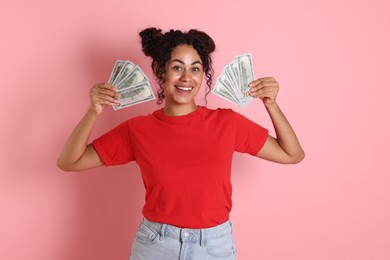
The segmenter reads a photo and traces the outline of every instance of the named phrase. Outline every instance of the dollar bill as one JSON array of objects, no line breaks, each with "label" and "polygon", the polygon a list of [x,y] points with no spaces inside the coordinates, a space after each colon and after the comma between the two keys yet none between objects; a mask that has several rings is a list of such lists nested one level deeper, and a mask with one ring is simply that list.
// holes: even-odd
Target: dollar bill
[{"label": "dollar bill", "polygon": [[244,55],[240,55],[235,59],[237,59],[241,77],[241,93],[246,94],[244,93],[248,93],[249,87],[249,83],[253,81],[254,79],[253,67],[251,54],[242,54]]},{"label": "dollar bill", "polygon": [[121,69],[117,75],[112,85],[116,86],[119,83],[128,75],[135,69],[136,65],[130,61],[125,61],[125,62],[121,68]]},{"label": "dollar bill", "polygon": [[226,100],[235,104],[237,104],[237,101],[236,101],[234,96],[229,92],[228,92],[226,88],[221,82],[217,81],[212,91],[215,94],[225,99]]},{"label": "dollar bill", "polygon": [[241,78],[239,69],[238,62],[237,63],[235,59],[234,61],[230,63],[227,67],[227,71],[230,76],[231,74],[231,76],[233,80],[235,85],[240,86],[241,84]]},{"label": "dollar bill", "polygon": [[240,85],[237,77],[231,67],[233,62],[232,63],[225,67],[224,72],[220,77],[225,85],[229,83],[229,86],[233,91],[238,98],[240,95],[240,91],[236,86]]},{"label": "dollar bill", "polygon": [[236,56],[234,60],[226,66],[220,76],[218,77],[217,82],[213,90],[213,93],[225,99],[234,103],[243,108],[247,106],[253,98],[250,96],[249,87],[249,83],[254,80],[254,73],[252,59],[252,55],[249,53]]},{"label": "dollar bill", "polygon": [[138,85],[128,87],[117,92],[120,96],[119,100],[121,104],[117,106],[113,106],[113,109],[116,110],[123,109],[123,108],[137,104],[155,99],[155,96],[149,83],[150,82],[144,82]]},{"label": "dollar bill", "polygon": [[222,87],[223,87],[224,90],[223,93],[229,93],[229,95],[234,101],[234,102],[238,103],[240,102],[239,98],[239,94],[236,90],[234,86],[228,78],[228,76],[224,73],[225,74],[221,74],[218,78],[217,81],[220,85],[218,86],[221,91]]},{"label": "dollar bill", "polygon": [[115,63],[115,64],[111,73],[110,77],[108,81],[109,85],[110,83],[112,86],[116,78],[121,70],[123,66],[126,62],[125,60],[117,60]]},{"label": "dollar bill", "polygon": [[114,84],[118,89],[119,90],[124,89],[131,86],[140,84],[148,81],[148,79],[145,74],[144,74],[140,68],[141,67],[136,66],[133,70],[122,79],[118,84]]},{"label": "dollar bill", "polygon": [[114,86],[118,89],[119,99],[120,105],[116,106],[112,106],[114,110],[118,110],[123,108],[137,104],[155,99],[155,96],[153,92],[148,79],[140,67],[136,65],[132,62],[127,60],[117,60],[112,71],[108,82]]}]

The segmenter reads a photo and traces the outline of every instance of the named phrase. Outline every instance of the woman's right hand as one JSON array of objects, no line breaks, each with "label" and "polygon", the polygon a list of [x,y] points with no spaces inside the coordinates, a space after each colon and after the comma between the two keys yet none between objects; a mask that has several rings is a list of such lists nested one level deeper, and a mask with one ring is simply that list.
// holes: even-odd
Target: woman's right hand
[{"label": "woman's right hand", "polygon": [[90,106],[89,110],[94,113],[98,116],[103,112],[104,108],[108,106],[119,105],[120,103],[118,99],[120,96],[116,88],[116,87],[113,86],[107,83],[100,83],[102,84],[97,84],[93,86],[90,90]]}]

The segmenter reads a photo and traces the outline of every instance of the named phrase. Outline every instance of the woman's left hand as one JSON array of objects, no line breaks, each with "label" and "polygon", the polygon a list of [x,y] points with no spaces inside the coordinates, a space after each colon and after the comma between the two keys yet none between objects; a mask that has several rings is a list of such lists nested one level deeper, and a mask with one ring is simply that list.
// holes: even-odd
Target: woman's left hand
[{"label": "woman's left hand", "polygon": [[277,81],[272,77],[263,77],[265,78],[260,78],[253,81],[249,84],[250,90],[250,95],[255,98],[259,98],[263,101],[265,105],[269,105],[272,104],[276,102],[276,98],[279,90],[279,85]]}]

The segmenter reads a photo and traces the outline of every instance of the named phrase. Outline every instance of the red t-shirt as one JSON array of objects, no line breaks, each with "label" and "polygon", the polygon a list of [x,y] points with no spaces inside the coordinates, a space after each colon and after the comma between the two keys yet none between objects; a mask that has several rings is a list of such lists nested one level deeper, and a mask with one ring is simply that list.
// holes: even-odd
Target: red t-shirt
[{"label": "red t-shirt", "polygon": [[94,147],[106,166],[123,164],[133,161],[137,162],[141,171],[146,192],[143,214],[148,220],[172,225],[185,228],[207,228],[223,223],[228,220],[232,205],[231,166],[234,151],[256,155],[265,143],[268,134],[267,130],[230,109],[220,109],[212,110],[200,106],[196,111],[184,116],[166,116],[161,109],[149,115],[137,117],[127,120],[93,142]]}]

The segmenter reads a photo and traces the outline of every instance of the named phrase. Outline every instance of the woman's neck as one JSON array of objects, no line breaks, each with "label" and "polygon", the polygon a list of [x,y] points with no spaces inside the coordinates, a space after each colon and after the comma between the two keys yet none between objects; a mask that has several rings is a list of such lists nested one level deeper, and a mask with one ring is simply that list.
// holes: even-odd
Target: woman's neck
[{"label": "woman's neck", "polygon": [[189,114],[195,111],[198,107],[195,103],[194,101],[193,103],[182,105],[184,104],[165,104],[163,110],[165,115],[172,116],[181,116]]}]

